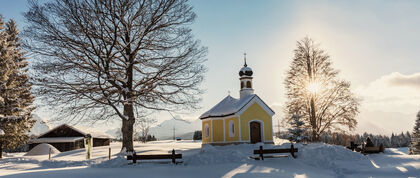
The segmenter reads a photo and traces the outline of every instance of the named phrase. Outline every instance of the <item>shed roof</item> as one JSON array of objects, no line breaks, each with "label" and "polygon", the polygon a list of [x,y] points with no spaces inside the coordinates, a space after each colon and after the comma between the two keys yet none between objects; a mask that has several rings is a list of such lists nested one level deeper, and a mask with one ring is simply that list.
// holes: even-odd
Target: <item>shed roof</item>
[{"label": "shed roof", "polygon": [[89,134],[94,138],[113,138],[112,136],[101,131],[95,130],[97,129],[83,127],[79,126],[71,126],[66,124],[62,124],[42,134],[37,138],[39,138],[55,130],[60,128],[61,127],[67,127],[72,129],[81,134],[87,136],[85,135]]},{"label": "shed roof", "polygon": [[85,137],[45,137],[43,138],[39,138],[30,140],[29,143],[59,143],[74,142],[78,140],[81,140]]}]

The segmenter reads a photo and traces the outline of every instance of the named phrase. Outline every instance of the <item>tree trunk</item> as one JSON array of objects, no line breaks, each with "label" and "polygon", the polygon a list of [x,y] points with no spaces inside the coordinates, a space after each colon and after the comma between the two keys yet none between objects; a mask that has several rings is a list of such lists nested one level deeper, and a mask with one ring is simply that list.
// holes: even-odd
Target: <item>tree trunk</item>
[{"label": "tree trunk", "polygon": [[124,115],[128,118],[123,118],[122,121],[122,129],[121,127],[123,142],[122,149],[126,148],[126,152],[133,152],[134,150],[133,145],[134,139],[134,133],[133,128],[135,121],[132,105],[125,105],[124,108]]},{"label": "tree trunk", "polygon": [[310,116],[312,128],[312,141],[314,142],[319,141],[317,131],[316,114],[315,107],[315,103],[314,98],[315,97],[311,96],[311,111]]},{"label": "tree trunk", "polygon": [[134,140],[133,139],[133,123],[135,123],[130,120],[132,119],[126,120],[128,119],[123,119],[122,122],[122,131],[123,143],[122,148],[125,148],[126,150],[126,152],[132,152],[134,151],[133,144]]},{"label": "tree trunk", "polygon": [[[309,96],[311,97],[310,100],[310,123],[312,127],[312,139],[311,139],[313,142],[318,141],[317,132],[316,114],[315,107],[314,95],[313,93]],[[306,58],[307,70],[310,81],[308,84],[314,81],[313,74],[313,69],[311,59],[309,55],[310,54],[306,54]]]}]

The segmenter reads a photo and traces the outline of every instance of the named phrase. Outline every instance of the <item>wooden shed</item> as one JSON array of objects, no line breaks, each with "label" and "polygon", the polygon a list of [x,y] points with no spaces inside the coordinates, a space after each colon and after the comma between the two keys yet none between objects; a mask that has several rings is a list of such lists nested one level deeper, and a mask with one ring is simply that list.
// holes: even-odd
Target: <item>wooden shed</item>
[{"label": "wooden shed", "polygon": [[54,146],[56,148],[61,152],[69,151],[77,149],[84,148],[84,137],[89,133],[93,138],[93,147],[102,146],[106,146],[110,144],[112,136],[96,130],[88,128],[77,127],[68,125],[67,124],[63,124],[48,131],[42,134],[38,137],[29,141],[29,149],[33,148],[37,145],[43,143],[47,143]]}]

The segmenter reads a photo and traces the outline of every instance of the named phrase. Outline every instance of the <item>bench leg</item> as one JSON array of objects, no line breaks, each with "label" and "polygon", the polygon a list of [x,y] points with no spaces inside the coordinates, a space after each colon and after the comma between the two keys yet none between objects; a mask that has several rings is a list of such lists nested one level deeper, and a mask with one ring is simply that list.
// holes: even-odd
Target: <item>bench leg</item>
[{"label": "bench leg", "polygon": [[263,160],[264,160],[263,151],[263,146],[260,146],[260,159]]},{"label": "bench leg", "polygon": [[294,159],[295,157],[294,150],[294,146],[295,145],[291,144],[291,154]]},{"label": "bench leg", "polygon": [[172,153],[172,163],[175,164],[176,164],[175,154],[175,150],[173,148]]},{"label": "bench leg", "polygon": [[137,158],[136,156],[137,156],[135,152],[134,152],[132,156],[133,161],[133,165],[134,163],[135,165]]}]

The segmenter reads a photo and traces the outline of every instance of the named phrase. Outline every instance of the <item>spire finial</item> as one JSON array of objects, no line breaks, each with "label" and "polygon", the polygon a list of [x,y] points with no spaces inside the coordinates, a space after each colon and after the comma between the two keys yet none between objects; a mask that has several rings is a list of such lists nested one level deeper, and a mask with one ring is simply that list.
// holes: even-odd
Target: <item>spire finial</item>
[{"label": "spire finial", "polygon": [[246,52],[244,52],[244,66],[247,67],[246,58]]}]

